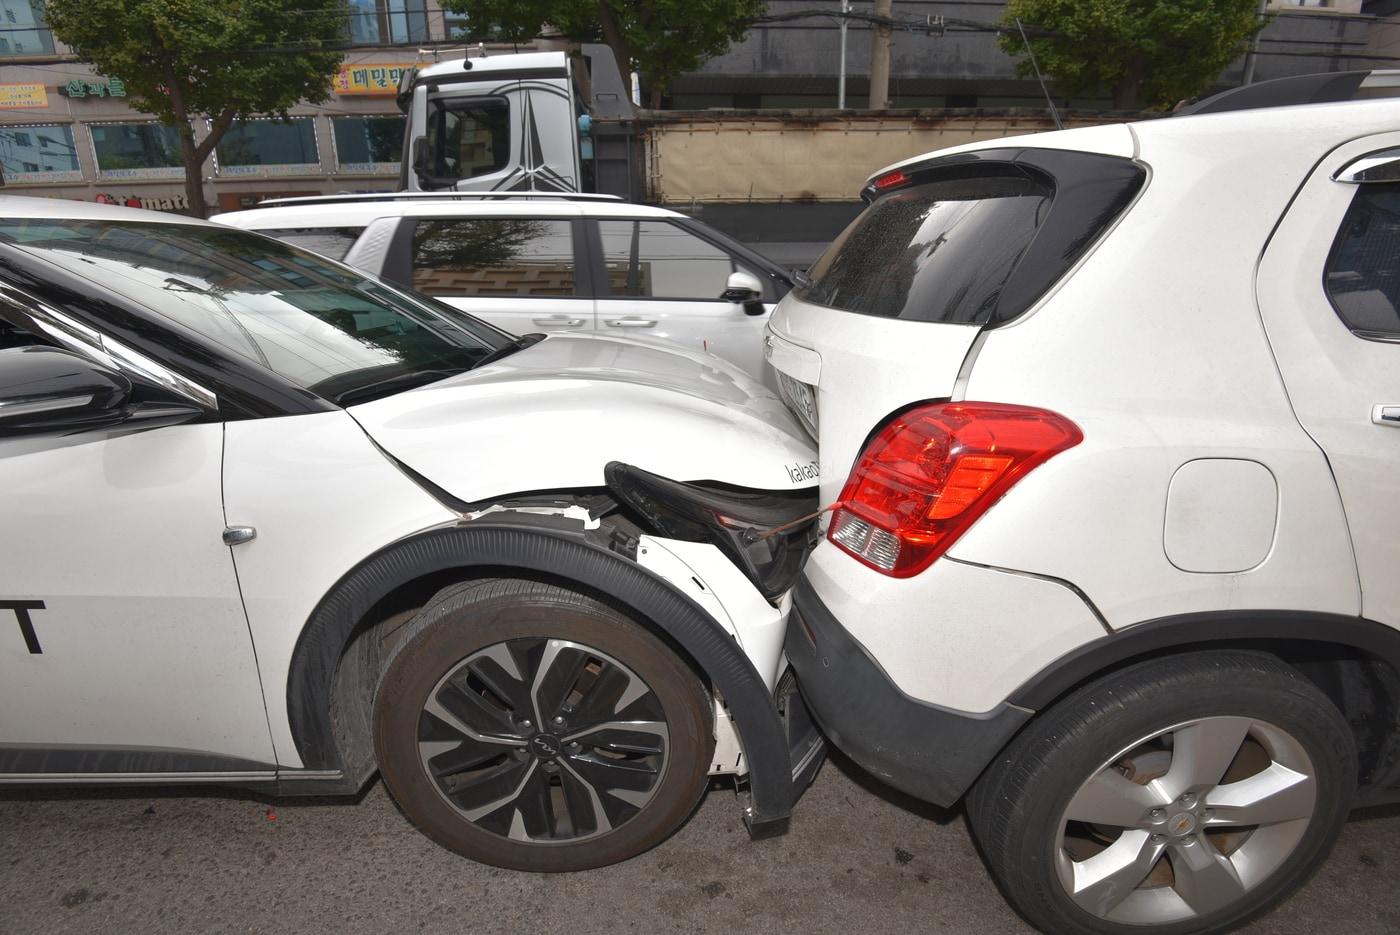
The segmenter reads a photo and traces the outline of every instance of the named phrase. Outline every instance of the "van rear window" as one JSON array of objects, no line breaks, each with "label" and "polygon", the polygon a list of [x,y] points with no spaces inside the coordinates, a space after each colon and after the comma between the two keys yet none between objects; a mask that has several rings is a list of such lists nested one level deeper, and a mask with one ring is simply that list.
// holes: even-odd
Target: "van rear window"
[{"label": "van rear window", "polygon": [[1009,168],[1003,173],[938,179],[881,196],[849,226],[813,266],[798,296],[808,302],[858,313],[925,322],[983,324],[991,317],[1004,287],[1049,212],[1055,189],[1048,179]]}]

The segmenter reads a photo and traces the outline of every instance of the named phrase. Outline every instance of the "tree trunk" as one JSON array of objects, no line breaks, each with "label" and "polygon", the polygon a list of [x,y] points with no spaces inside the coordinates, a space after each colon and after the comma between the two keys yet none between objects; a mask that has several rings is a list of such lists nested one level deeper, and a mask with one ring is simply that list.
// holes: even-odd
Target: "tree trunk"
[{"label": "tree trunk", "polygon": [[1134,56],[1125,63],[1119,79],[1112,89],[1113,104],[1114,110],[1137,110],[1140,87],[1145,72],[1145,62],[1141,56]]},{"label": "tree trunk", "polygon": [[[872,28],[872,39],[870,73],[869,109],[882,110],[887,108],[889,103],[888,89],[889,85],[891,30],[888,25],[880,24]],[[890,17],[892,13],[892,0],[874,0],[873,13],[877,16]]]},{"label": "tree trunk", "polygon": [[632,64],[630,47],[607,0],[598,0],[599,19],[604,40],[611,50],[618,68],[623,86],[626,90],[630,102],[634,96],[634,90],[631,83]]},{"label": "tree trunk", "polygon": [[184,96],[184,90],[171,64],[167,60],[162,66],[181,147],[181,152],[185,170],[185,186],[187,202],[186,213],[202,220],[206,215],[206,205],[203,190],[202,165],[203,159],[194,141],[194,133]]}]

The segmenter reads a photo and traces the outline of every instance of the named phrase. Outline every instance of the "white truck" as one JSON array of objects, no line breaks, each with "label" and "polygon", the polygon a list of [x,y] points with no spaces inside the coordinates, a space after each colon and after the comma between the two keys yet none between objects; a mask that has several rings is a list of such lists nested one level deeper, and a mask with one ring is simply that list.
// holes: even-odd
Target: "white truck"
[{"label": "white truck", "polygon": [[[588,191],[594,188],[591,170],[591,109],[581,86],[593,86],[581,75],[576,75],[573,63],[565,52],[534,52],[443,61],[407,71],[399,84],[398,103],[408,117],[400,188],[407,191]],[[617,104],[603,108],[624,117],[626,95],[607,88],[622,87],[615,68],[601,68],[596,77],[600,85],[594,99]]]}]

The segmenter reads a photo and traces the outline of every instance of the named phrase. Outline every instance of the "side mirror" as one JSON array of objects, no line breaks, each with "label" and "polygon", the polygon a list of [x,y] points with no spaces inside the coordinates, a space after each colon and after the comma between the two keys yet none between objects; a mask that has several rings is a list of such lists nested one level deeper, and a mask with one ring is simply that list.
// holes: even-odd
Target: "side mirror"
[{"label": "side mirror", "polygon": [[725,290],[721,293],[720,298],[731,302],[743,304],[745,313],[752,316],[762,315],[766,312],[762,300],[762,284],[754,275],[741,271],[734,271],[728,278]]},{"label": "side mirror", "polygon": [[45,347],[28,346],[0,350],[0,436],[56,431],[69,431],[121,422],[129,416],[132,386],[125,376],[68,351]]},{"label": "side mirror", "polygon": [[421,190],[430,190],[433,180],[431,175],[430,154],[427,144],[427,136],[419,136],[414,139],[412,146],[412,166]]}]

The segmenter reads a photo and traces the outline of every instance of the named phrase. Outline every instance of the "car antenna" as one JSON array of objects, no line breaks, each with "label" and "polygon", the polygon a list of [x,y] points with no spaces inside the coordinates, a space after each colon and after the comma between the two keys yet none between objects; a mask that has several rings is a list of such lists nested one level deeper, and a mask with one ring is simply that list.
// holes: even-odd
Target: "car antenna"
[{"label": "car antenna", "polygon": [[1046,99],[1047,105],[1057,130],[1063,130],[1064,128],[1049,92],[1043,75],[1039,67],[1032,48],[1026,35],[1021,19],[1016,16],[1015,21],[1028,54],[1034,71]]}]

